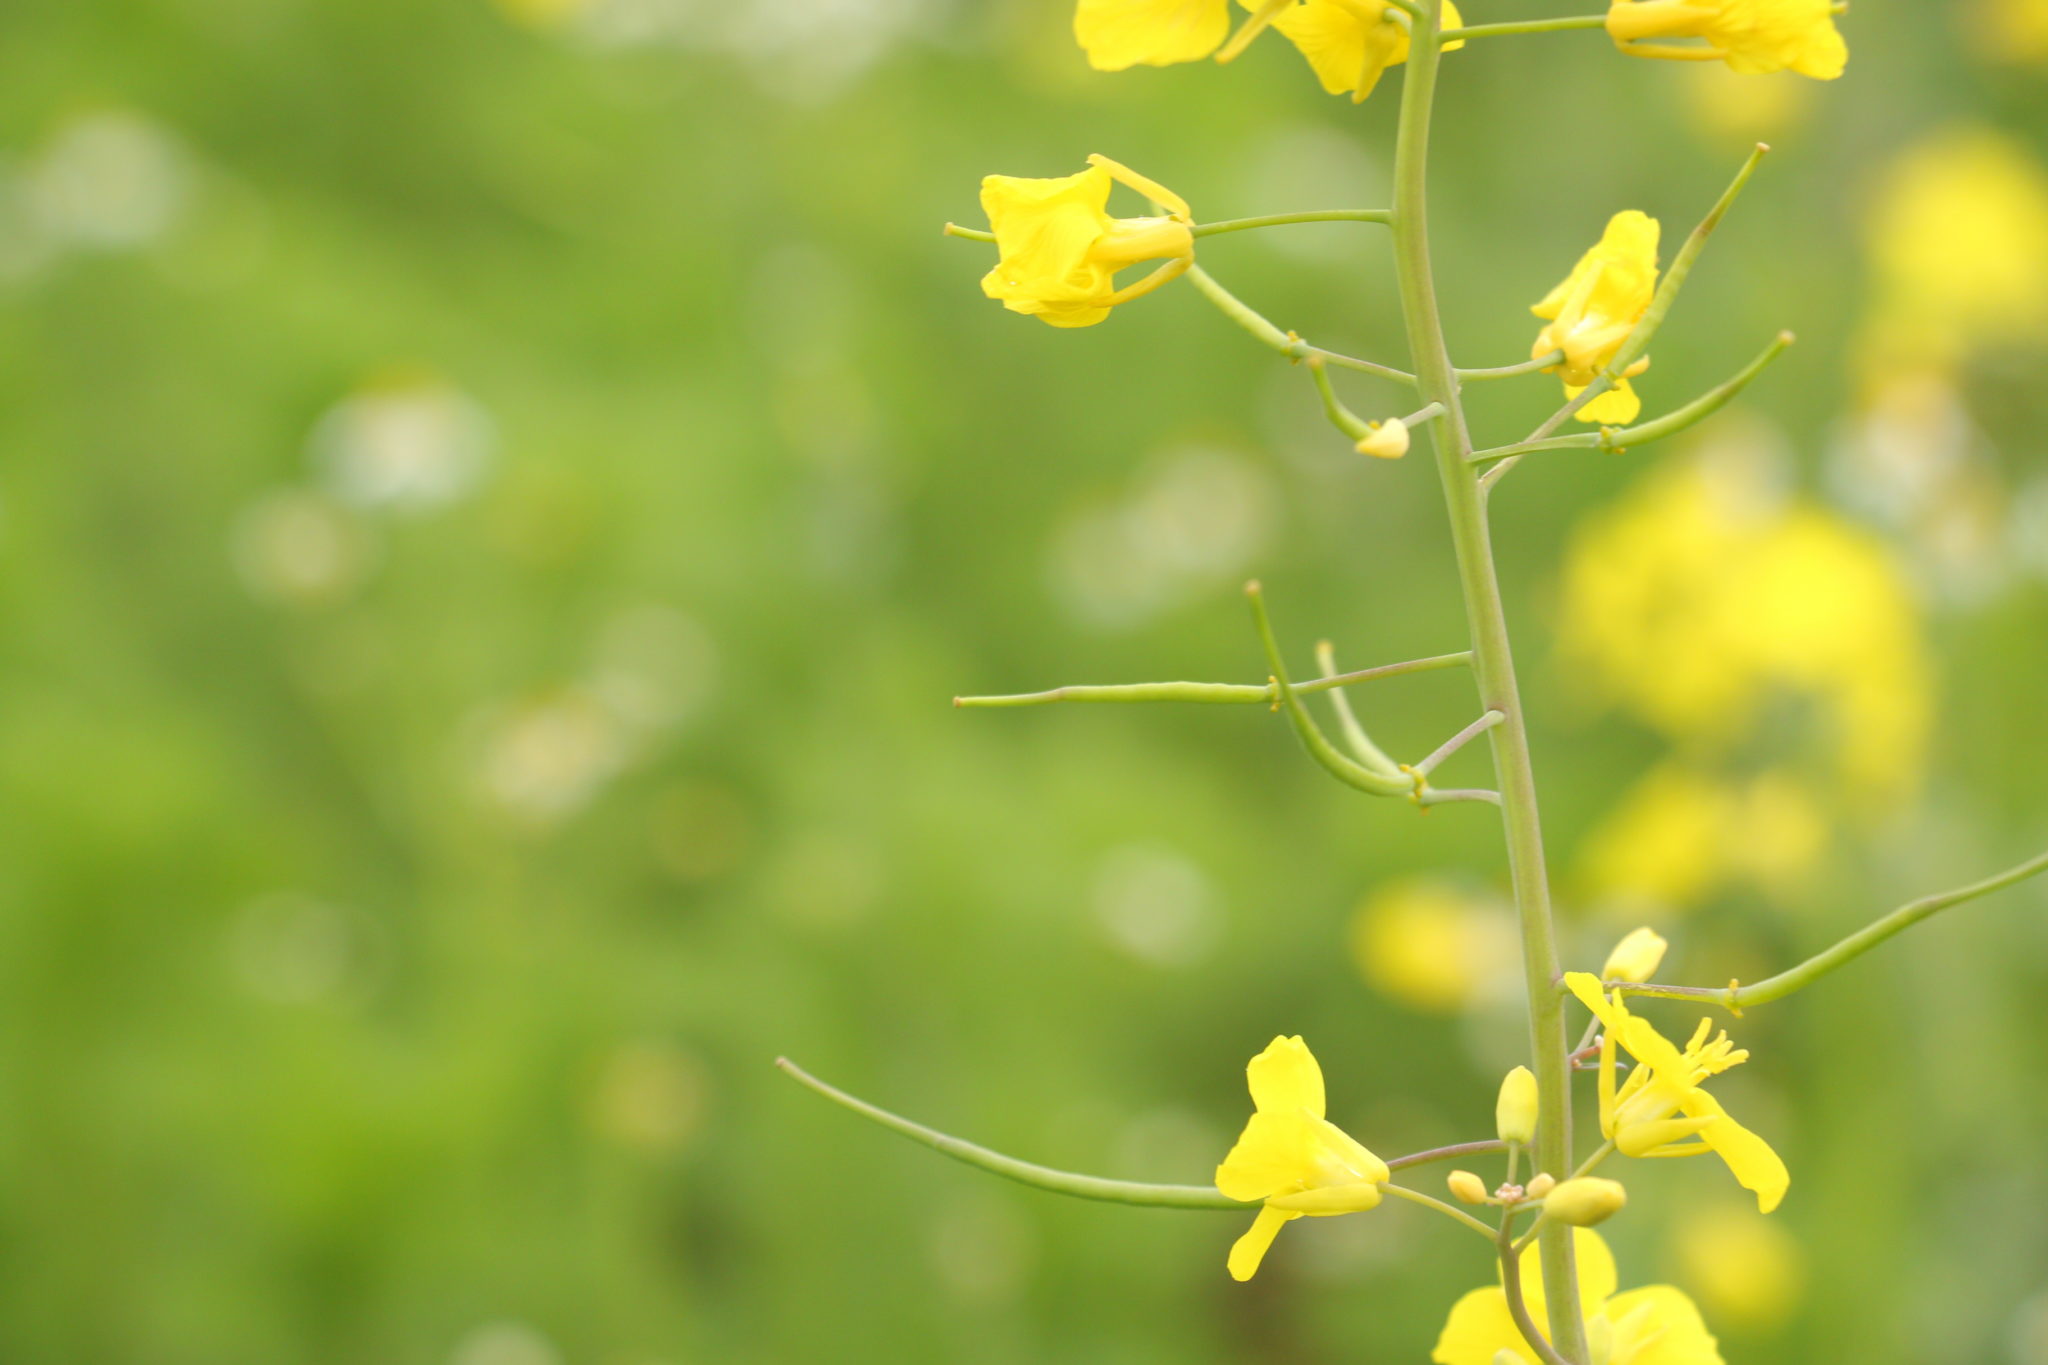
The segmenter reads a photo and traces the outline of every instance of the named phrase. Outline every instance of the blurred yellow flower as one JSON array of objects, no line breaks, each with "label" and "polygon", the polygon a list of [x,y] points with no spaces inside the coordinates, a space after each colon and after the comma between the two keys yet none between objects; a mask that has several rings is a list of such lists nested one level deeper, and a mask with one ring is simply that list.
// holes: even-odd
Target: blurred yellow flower
[{"label": "blurred yellow flower", "polygon": [[[1821,789],[1857,814],[1882,812],[1915,789],[1931,724],[1933,682],[1916,597],[1883,542],[1821,506],[1784,495],[1745,449],[1662,465],[1574,533],[1565,557],[1559,625],[1560,660],[1583,696],[1622,708],[1689,749],[1694,768],[1647,787],[1635,819],[1672,847],[1688,848],[1700,832],[1749,822],[1722,808],[1733,799],[1700,786],[1699,758],[1735,755],[1785,700],[1804,703],[1816,710],[1825,765]],[[1709,870],[1681,857],[1663,876],[1680,901]],[[1795,804],[1782,788],[1761,795],[1783,809]],[[1616,845],[1612,857],[1641,866],[1650,861]]]},{"label": "blurred yellow flower", "polygon": [[1772,769],[1744,782],[1704,771],[1684,762],[1670,761],[1653,768],[1589,834],[1581,850],[1579,873],[1587,900],[1625,910],[1684,909],[1732,885],[1747,881],[1782,902],[1796,899],[1827,852],[1833,834],[1828,818],[1808,788],[1792,775]]},{"label": "blurred yellow flower", "polygon": [[[1708,1333],[1697,1308],[1683,1292],[1671,1286],[1652,1286],[1617,1294],[1618,1274],[1612,1253],[1597,1233],[1581,1228],[1574,1234],[1582,1307],[1592,1358],[1604,1365],[1723,1365],[1715,1339]],[[1430,1359],[1438,1365],[1495,1365],[1502,1360],[1537,1365],[1537,1358],[1516,1327],[1503,1288],[1490,1287],[1466,1293],[1454,1306]],[[1526,1306],[1539,1328],[1549,1335],[1550,1320],[1540,1270],[1540,1250],[1532,1244],[1520,1257],[1520,1275]]]},{"label": "blurred yellow flower", "polygon": [[1215,1175],[1216,1187],[1230,1199],[1265,1203],[1250,1230],[1234,1244],[1228,1259],[1229,1274],[1240,1282],[1252,1278],[1281,1226],[1301,1216],[1330,1216],[1372,1209],[1382,1200],[1381,1187],[1392,1175],[1383,1161],[1327,1120],[1322,1070],[1301,1037],[1278,1037],[1248,1064],[1247,1076],[1256,1111]]},{"label": "blurred yellow flower", "polygon": [[[1195,258],[1189,207],[1178,195],[1100,155],[1090,157],[1087,171],[1054,180],[990,175],[983,180],[981,201],[997,240],[999,263],[981,282],[985,293],[1012,311],[1034,315],[1054,327],[1090,327],[1106,318],[1113,307],[1149,292],[1184,272]],[[1122,183],[1170,209],[1167,216],[1121,219],[1108,215],[1107,202],[1114,183]],[[1161,259],[1166,263],[1139,282],[1119,289],[1115,282],[1116,272],[1139,262]]]},{"label": "blurred yellow flower", "polygon": [[1977,5],[1962,11],[1962,20],[1967,36],[1973,40],[1980,55],[1988,60],[2014,64],[2048,61],[2048,0],[1978,0]]},{"label": "blurred yellow flower", "polygon": [[2019,141],[1989,128],[1959,126],[1934,135],[1906,150],[1887,173],[1866,216],[1874,298],[1863,347],[1866,361],[1878,367],[1958,366],[1989,349],[2048,341],[2048,171]]},{"label": "blurred yellow flower", "polygon": [[[1282,8],[1270,22],[1304,54],[1327,94],[1350,94],[1354,102],[1361,102],[1371,94],[1387,68],[1406,62],[1410,45],[1406,16],[1387,0],[1302,0]],[[1463,24],[1455,5],[1445,0],[1441,23],[1449,29]],[[1444,44],[1445,52],[1463,47],[1462,40]]]},{"label": "blurred yellow flower", "polygon": [[[1789,1185],[1789,1172],[1769,1144],[1734,1120],[1700,1083],[1747,1061],[1749,1053],[1734,1048],[1725,1032],[1711,1036],[1711,1020],[1704,1019],[1683,1051],[1671,1043],[1646,1021],[1629,1013],[1618,990],[1611,999],[1603,994],[1598,977],[1580,972],[1565,975],[1565,984],[1600,1021],[1603,1029],[1599,1082],[1601,1129],[1622,1154],[1632,1157],[1678,1157],[1712,1153],[1721,1158],[1742,1186],[1757,1195],[1760,1212],[1769,1213],[1779,1205]],[[1616,1090],[1616,1044],[1629,1052],[1638,1064]]]},{"label": "blurred yellow flower", "polygon": [[1767,1331],[1781,1324],[1797,1305],[1805,1275],[1804,1254],[1799,1240],[1776,1223],[1744,1207],[1721,1207],[1689,1212],[1673,1234],[1672,1251],[1686,1278],[1716,1318],[1753,1331]]},{"label": "blurred yellow flower", "polygon": [[1624,50],[1651,56],[1668,55],[1672,50],[1654,45],[1636,50],[1630,46],[1646,39],[1699,38],[1733,70],[1751,75],[1789,70],[1821,80],[1842,76],[1848,57],[1847,46],[1833,22],[1832,0],[1616,0],[1607,17],[1607,31]]},{"label": "blurred yellow flower", "polygon": [[1350,939],[1354,960],[1366,981],[1379,992],[1417,1010],[1430,1013],[1455,1013],[1473,1003],[1491,982],[1511,976],[1519,957],[1517,930],[1510,911],[1500,902],[1487,900],[1445,882],[1427,877],[1390,882],[1361,904],[1352,921]]},{"label": "blurred yellow flower", "polygon": [[[1582,257],[1568,277],[1531,309],[1535,316],[1550,323],[1539,334],[1532,349],[1532,360],[1562,350],[1564,362],[1551,371],[1561,375],[1568,397],[1576,397],[1614,357],[1652,302],[1657,284],[1660,224],[1645,214],[1631,210],[1613,215],[1601,240]],[[1642,407],[1627,379],[1648,368],[1647,356],[1633,364],[1613,390],[1590,403],[1577,414],[1580,421],[1613,424],[1633,422]]]}]

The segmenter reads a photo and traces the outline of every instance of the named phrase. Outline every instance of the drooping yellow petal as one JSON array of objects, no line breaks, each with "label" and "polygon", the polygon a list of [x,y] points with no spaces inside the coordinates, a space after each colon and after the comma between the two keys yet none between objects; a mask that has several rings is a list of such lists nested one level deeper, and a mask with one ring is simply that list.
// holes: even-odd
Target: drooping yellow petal
[{"label": "drooping yellow petal", "polygon": [[[1831,80],[1843,74],[1848,56],[1847,45],[1833,23],[1833,0],[1615,0],[1607,19],[1608,33],[1626,51],[1642,40],[1697,38],[1703,40],[1708,54],[1718,55],[1737,72],[1760,74],[1791,70],[1816,79]],[[1660,49],[1653,45],[1644,52],[1656,56]]]},{"label": "drooping yellow petal", "polygon": [[1253,1277],[1281,1227],[1293,1219],[1304,1215],[1270,1207],[1261,1209],[1250,1229],[1233,1244],[1227,1260],[1228,1271],[1236,1281],[1247,1281]]},{"label": "drooping yellow petal", "polygon": [[1501,1350],[1515,1353],[1516,1358],[1534,1365],[1534,1359],[1513,1320],[1504,1291],[1497,1286],[1470,1291],[1455,1303],[1430,1359],[1437,1365],[1495,1365]]},{"label": "drooping yellow petal", "polygon": [[[1628,379],[1620,379],[1610,390],[1591,401],[1576,414],[1577,421],[1610,426],[1622,426],[1634,422],[1641,412],[1642,402]],[[1583,389],[1566,385],[1566,399],[1576,398]]]},{"label": "drooping yellow petal", "polygon": [[1280,1193],[1303,1189],[1307,1174],[1314,1170],[1315,1120],[1302,1112],[1261,1111],[1251,1116],[1239,1138],[1217,1170],[1214,1184],[1229,1198],[1246,1202],[1263,1200]]},{"label": "drooping yellow petal", "polygon": [[[1272,23],[1303,53],[1327,94],[1348,94],[1360,102],[1372,92],[1386,68],[1406,62],[1410,47],[1408,29],[1386,0],[1304,0],[1275,16]],[[1446,29],[1463,25],[1455,6],[1446,1],[1442,21]],[[1446,52],[1462,46],[1462,41],[1445,44]]]},{"label": "drooping yellow petal", "polygon": [[1318,1119],[1326,1113],[1324,1078],[1318,1063],[1300,1036],[1276,1038],[1247,1065],[1247,1074],[1251,1095],[1258,1111],[1288,1113],[1306,1111]]},{"label": "drooping yellow petal", "polygon": [[1229,0],[1078,0],[1074,23],[1075,36],[1095,70],[1118,71],[1140,64],[1157,66],[1196,61],[1208,56],[1221,45],[1229,29]]},{"label": "drooping yellow petal", "polygon": [[1686,1098],[1683,1105],[1687,1113],[1716,1120],[1701,1132],[1701,1138],[1723,1161],[1740,1184],[1756,1194],[1760,1212],[1771,1213],[1780,1204],[1789,1187],[1789,1171],[1774,1149],[1762,1138],[1736,1122],[1712,1096],[1703,1090],[1694,1089]]},{"label": "drooping yellow petal", "polygon": [[1352,1184],[1326,1186],[1290,1194],[1272,1196],[1267,1207],[1314,1216],[1326,1216],[1367,1211],[1377,1207],[1383,1199],[1382,1186],[1376,1183],[1361,1182]]},{"label": "drooping yellow petal", "polygon": [[1724,1365],[1715,1338],[1709,1334],[1696,1306],[1688,1296],[1673,1286],[1651,1286],[1618,1295],[1608,1302],[1603,1312],[1611,1325],[1611,1360],[1614,1365]]}]

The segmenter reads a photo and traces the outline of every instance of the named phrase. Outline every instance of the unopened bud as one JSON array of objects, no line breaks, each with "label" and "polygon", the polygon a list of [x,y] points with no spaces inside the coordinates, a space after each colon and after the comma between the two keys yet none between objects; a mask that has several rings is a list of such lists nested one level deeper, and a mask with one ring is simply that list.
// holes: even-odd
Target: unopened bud
[{"label": "unopened bud", "polygon": [[1661,963],[1668,948],[1668,941],[1651,928],[1643,927],[1631,932],[1618,943],[1607,959],[1602,974],[1604,980],[1640,983],[1649,980]]},{"label": "unopened bud", "polygon": [[1607,1220],[1624,1207],[1627,1201],[1626,1191],[1619,1182],[1597,1177],[1580,1177],[1560,1183],[1544,1198],[1544,1215],[1551,1220],[1579,1227],[1591,1227]]},{"label": "unopened bud", "polygon": [[1409,429],[1400,418],[1390,418],[1383,422],[1371,424],[1369,434],[1355,444],[1358,453],[1384,459],[1398,459],[1408,452],[1411,442]]},{"label": "unopened bud", "polygon": [[1558,1185],[1556,1179],[1548,1173],[1541,1173],[1530,1180],[1525,1190],[1525,1197],[1530,1200],[1539,1200],[1544,1198]]},{"label": "unopened bud", "polygon": [[1450,1173],[1446,1181],[1452,1194],[1462,1202],[1469,1204],[1481,1204],[1486,1202],[1488,1194],[1483,1180],[1475,1174],[1464,1170],[1458,1170]]},{"label": "unopened bud", "polygon": [[1533,1140],[1539,1116],[1539,1090],[1537,1081],[1528,1068],[1519,1066],[1507,1074],[1499,1091],[1496,1114],[1498,1137],[1505,1142],[1527,1144]]}]

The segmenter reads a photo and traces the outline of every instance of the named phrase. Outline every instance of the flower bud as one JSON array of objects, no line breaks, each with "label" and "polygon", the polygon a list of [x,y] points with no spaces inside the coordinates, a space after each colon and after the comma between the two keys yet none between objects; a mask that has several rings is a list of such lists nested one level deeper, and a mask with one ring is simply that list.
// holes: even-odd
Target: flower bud
[{"label": "flower bud", "polygon": [[1496,1114],[1498,1137],[1505,1142],[1527,1144],[1533,1140],[1539,1113],[1539,1092],[1537,1080],[1526,1067],[1518,1066],[1507,1074],[1499,1091]]},{"label": "flower bud", "polygon": [[1383,422],[1371,424],[1370,434],[1356,443],[1357,453],[1384,459],[1398,459],[1408,452],[1411,442],[1409,429],[1400,418],[1389,418]]},{"label": "flower bud", "polygon": [[1541,1173],[1530,1180],[1525,1190],[1525,1198],[1532,1200],[1544,1199],[1557,1185],[1556,1179],[1547,1173]]},{"label": "flower bud", "polygon": [[1483,1180],[1473,1173],[1461,1169],[1450,1173],[1446,1181],[1452,1194],[1462,1202],[1469,1204],[1484,1204],[1489,1196]]},{"label": "flower bud", "polygon": [[1626,1191],[1619,1182],[1597,1177],[1580,1177],[1557,1184],[1544,1199],[1544,1215],[1554,1221],[1580,1227],[1590,1227],[1605,1221],[1623,1208],[1627,1200]]},{"label": "flower bud", "polygon": [[1668,948],[1668,941],[1649,927],[1642,927],[1635,930],[1622,939],[1610,954],[1602,970],[1603,980],[1644,983],[1656,972]]}]

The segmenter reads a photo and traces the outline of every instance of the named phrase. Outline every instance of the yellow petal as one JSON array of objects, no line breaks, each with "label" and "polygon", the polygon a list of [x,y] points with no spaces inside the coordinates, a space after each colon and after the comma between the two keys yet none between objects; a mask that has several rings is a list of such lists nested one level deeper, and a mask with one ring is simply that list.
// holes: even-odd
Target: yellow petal
[{"label": "yellow petal", "polygon": [[1391,1173],[1384,1161],[1337,1126],[1320,1118],[1311,1125],[1314,1136],[1321,1148],[1318,1164],[1326,1169],[1328,1161],[1333,1160],[1361,1180],[1382,1183],[1391,1179]]},{"label": "yellow petal", "polygon": [[1708,1332],[1696,1306],[1682,1291],[1670,1286],[1651,1286],[1619,1295],[1606,1304],[1605,1314],[1614,1326],[1613,1359],[1635,1365],[1724,1365],[1715,1340]]},{"label": "yellow petal", "polygon": [[1278,1037],[1248,1064],[1247,1073],[1251,1095],[1258,1111],[1292,1113],[1304,1110],[1320,1119],[1326,1112],[1324,1082],[1319,1065],[1301,1037]]},{"label": "yellow petal", "polygon": [[1455,1303],[1430,1359],[1438,1365],[1494,1365],[1501,1350],[1512,1352],[1515,1359],[1535,1363],[1513,1320],[1504,1291],[1496,1286],[1469,1292]]},{"label": "yellow petal", "polygon": [[1221,45],[1229,29],[1228,0],[1079,0],[1074,21],[1074,33],[1094,69],[1110,71],[1121,70],[1140,64],[1159,66],[1201,60]]},{"label": "yellow petal", "polygon": [[1317,1146],[1315,1124],[1319,1122],[1298,1111],[1292,1114],[1265,1112],[1255,1113],[1215,1174],[1215,1186],[1228,1197],[1245,1202],[1262,1201],[1276,1194],[1301,1189],[1315,1174],[1314,1154]]},{"label": "yellow petal", "polygon": [[1274,1196],[1268,1201],[1268,1207],[1304,1214],[1324,1216],[1366,1211],[1377,1207],[1382,1200],[1381,1185],[1374,1183],[1362,1183],[1335,1185],[1294,1193]]},{"label": "yellow petal", "polygon": [[[1614,426],[1621,426],[1635,421],[1642,409],[1642,403],[1629,381],[1625,378],[1618,381],[1612,389],[1596,398],[1578,412],[1577,420],[1584,423]],[[1566,386],[1567,399],[1575,397],[1581,390]]]},{"label": "yellow petal", "polygon": [[1789,1172],[1782,1160],[1765,1140],[1736,1122],[1714,1098],[1703,1090],[1693,1090],[1686,1097],[1682,1107],[1690,1114],[1718,1119],[1701,1133],[1701,1137],[1725,1163],[1741,1185],[1756,1194],[1760,1211],[1769,1214],[1779,1205],[1789,1187]]},{"label": "yellow petal", "polygon": [[1240,1282],[1249,1280],[1255,1274],[1278,1232],[1285,1223],[1303,1215],[1269,1207],[1261,1210],[1250,1229],[1234,1243],[1229,1254],[1227,1264],[1230,1275]]}]

